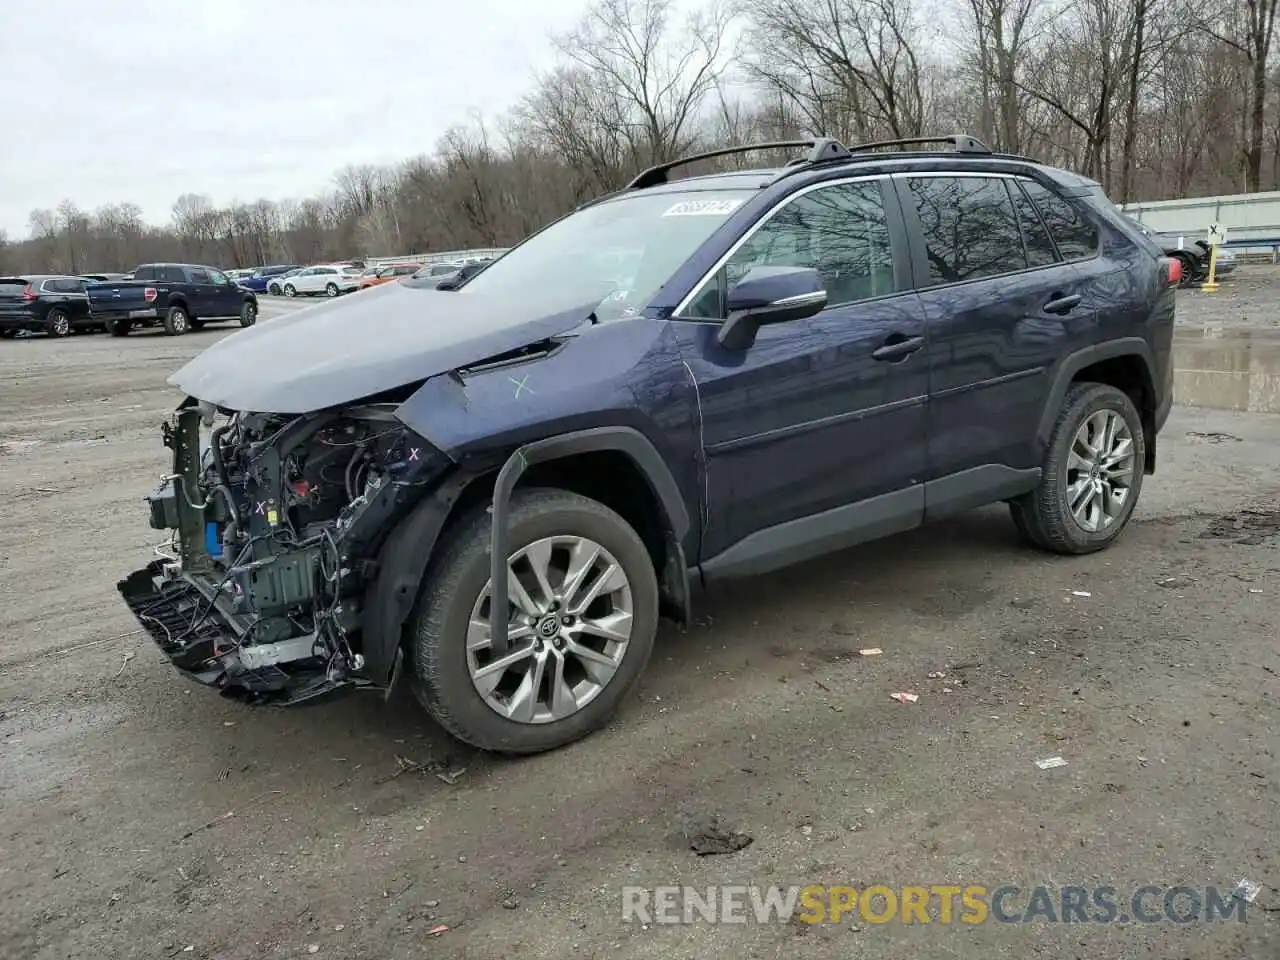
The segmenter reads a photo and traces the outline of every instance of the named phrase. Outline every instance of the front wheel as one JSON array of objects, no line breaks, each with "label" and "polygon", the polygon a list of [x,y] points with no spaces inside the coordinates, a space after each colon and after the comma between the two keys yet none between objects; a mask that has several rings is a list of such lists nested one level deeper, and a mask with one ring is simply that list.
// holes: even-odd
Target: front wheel
[{"label": "front wheel", "polygon": [[328,297],[333,298],[338,296],[340,291],[337,285],[331,282],[325,286],[325,292]]},{"label": "front wheel", "polygon": [[252,302],[246,301],[242,307],[239,323],[241,327],[249,327],[255,325],[257,318],[257,306]]},{"label": "front wheel", "polygon": [[500,658],[493,655],[489,630],[489,554],[491,515],[482,508],[460,522],[447,537],[424,582],[411,637],[415,693],[434,719],[454,737],[483,749],[516,754],[538,753],[565,745],[604,727],[635,685],[651,653],[658,620],[658,591],[653,562],[639,536],[618,514],[598,502],[565,490],[518,490],[512,497],[508,522],[509,566],[509,652]]},{"label": "front wheel", "polygon": [[1077,555],[1103,550],[1118,538],[1129,521],[1141,491],[1145,466],[1145,439],[1140,415],[1131,398],[1117,387],[1083,381],[1072,385],[1065,397],[1046,452],[1040,484],[1037,489],[1009,503],[1017,530],[1034,545],[1055,553]]},{"label": "front wheel", "polygon": [[284,293],[286,297],[292,298],[296,296],[297,292],[295,287],[291,284],[287,284],[284,288]]}]

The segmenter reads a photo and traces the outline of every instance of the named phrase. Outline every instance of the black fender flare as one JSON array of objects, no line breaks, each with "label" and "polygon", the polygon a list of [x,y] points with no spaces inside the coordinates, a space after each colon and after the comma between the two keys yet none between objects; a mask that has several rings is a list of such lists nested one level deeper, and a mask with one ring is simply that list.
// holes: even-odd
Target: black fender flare
[{"label": "black fender flare", "polygon": [[[1127,337],[1088,346],[1066,356],[1059,364],[1038,424],[1037,441],[1042,450],[1047,448],[1064,398],[1074,377],[1085,368],[1106,360],[1122,357],[1136,356],[1143,362],[1143,387],[1156,402],[1156,409],[1151,413],[1158,418],[1159,402],[1156,392],[1155,364],[1149,343],[1141,337]],[[1153,421],[1151,435],[1147,439],[1148,458],[1154,458],[1155,431],[1158,424]]]},{"label": "black fender flare", "polygon": [[[491,471],[455,474],[420,502],[389,534],[378,554],[376,575],[365,592],[361,650],[365,659],[364,675],[373,683],[390,687],[399,670],[404,626],[412,614],[421,584],[436,544],[459,498],[470,484]],[[589,452],[616,451],[628,456],[647,479],[665,516],[665,525],[678,549],[691,524],[687,507],[671,471],[654,445],[638,429],[609,425],[545,438],[519,447],[505,460],[495,484],[493,507],[495,541],[505,546],[505,517],[508,498],[524,469],[536,463]],[[506,577],[498,577],[498,593],[505,593]],[[506,551],[494,554],[505,561]]]}]

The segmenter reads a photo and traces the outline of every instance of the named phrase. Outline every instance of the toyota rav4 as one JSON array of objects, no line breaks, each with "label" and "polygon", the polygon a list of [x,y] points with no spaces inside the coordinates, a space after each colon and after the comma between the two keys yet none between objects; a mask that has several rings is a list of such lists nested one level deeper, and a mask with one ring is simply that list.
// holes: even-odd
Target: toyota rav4
[{"label": "toyota rav4", "polygon": [[[1119,537],[1156,462],[1156,439],[1171,406],[1171,351],[1178,264],[1120,215],[1095,182],[957,136],[848,147],[827,139],[721,150],[647,169],[624,190],[588,204],[536,233],[473,276],[439,291],[398,283],[252,328],[206,349],[169,380],[187,396],[163,428],[173,465],[149,500],[152,526],[173,531],[159,558],[118,583],[125,602],[175,665],[188,675],[248,703],[296,704],[342,690],[412,688],[430,715],[455,737],[485,749],[523,754],[558,747],[603,726],[634,686],[650,654],[660,616],[688,622],[693,587],[781,568],[992,502],[1006,501],[1019,532],[1036,547],[1066,555],[1100,550]],[[673,179],[669,172],[698,159],[764,148],[803,152],[786,166]]]}]

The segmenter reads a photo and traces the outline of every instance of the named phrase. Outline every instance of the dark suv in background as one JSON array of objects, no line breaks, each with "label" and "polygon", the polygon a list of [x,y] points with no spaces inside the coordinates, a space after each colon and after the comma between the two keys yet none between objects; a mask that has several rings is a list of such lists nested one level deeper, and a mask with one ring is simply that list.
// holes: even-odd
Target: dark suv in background
[{"label": "dark suv in background", "polygon": [[85,278],[61,275],[25,275],[16,277],[0,277],[0,338],[10,338],[20,331],[44,332],[54,337],[66,337],[75,329],[84,329],[102,326],[91,316]]},{"label": "dark suv in background", "polygon": [[579,208],[445,292],[395,282],[222,340],[170,378],[188,396],[164,431],[174,468],[149,502],[154,527],[175,530],[176,552],[119,582],[124,599],[173,663],[193,677],[249,702],[296,704],[342,689],[389,690],[404,679],[444,729],[478,747],[524,754],[565,744],[603,725],[633,687],[651,651],[660,613],[687,622],[695,586],[769,571],[1001,500],[1030,544],[1064,555],[1103,550],[1124,530],[1156,458],[1157,436],[1170,410],[1176,264],[1114,209],[1097,183],[957,136],[853,147],[825,139],[763,147],[804,152],[786,166],[668,180],[676,165],[762,147],[734,148],[648,169],[622,191]]}]

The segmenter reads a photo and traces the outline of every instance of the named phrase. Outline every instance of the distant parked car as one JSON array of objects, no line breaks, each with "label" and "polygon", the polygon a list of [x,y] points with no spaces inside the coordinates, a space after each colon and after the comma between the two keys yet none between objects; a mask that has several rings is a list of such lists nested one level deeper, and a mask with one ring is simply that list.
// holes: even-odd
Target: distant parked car
[{"label": "distant parked car", "polygon": [[433,265],[432,270],[426,268],[401,281],[404,286],[420,288],[432,288],[442,290],[453,290],[486,268],[493,260],[477,260],[473,259],[461,264],[441,264]]},{"label": "distant parked car", "polygon": [[[1177,259],[1181,266],[1182,286],[1203,282],[1208,276],[1210,247],[1203,235],[1156,231],[1126,213],[1125,218],[1149,238],[1161,246],[1166,255]],[[1235,270],[1238,261],[1233,251],[1220,247],[1215,270],[1215,278],[1227,276]]]},{"label": "distant parked car", "polygon": [[73,330],[101,326],[91,315],[86,289],[86,280],[80,277],[48,275],[24,275],[13,277],[0,277],[0,338],[11,338],[20,331],[42,331],[53,337],[67,337]]},{"label": "distant parked car", "polygon": [[267,293],[275,296],[279,296],[283,295],[283,285],[285,280],[296,275],[302,271],[304,267],[299,266],[277,276],[272,277],[268,279],[266,289]]},{"label": "distant parked car", "polygon": [[249,276],[239,280],[240,285],[258,293],[269,292],[270,282],[274,279],[296,270],[301,269],[301,265],[293,264],[281,264],[261,267],[251,272]]},{"label": "distant parked car", "polygon": [[403,263],[384,266],[365,271],[361,278],[359,288],[363,289],[385,283],[397,278],[412,275],[422,268],[422,263]]},{"label": "distant parked car", "polygon": [[336,264],[314,266],[306,268],[284,281],[282,288],[285,296],[310,295],[322,294],[332,297],[358,289],[361,277],[362,268],[349,265]]},{"label": "distant parked car", "polygon": [[103,282],[115,280],[124,280],[132,278],[130,274],[122,273],[82,273],[76,275],[88,281]]},{"label": "distant parked car", "polygon": [[463,264],[452,262],[425,264],[403,281],[408,285],[414,287],[436,287],[439,283],[456,278]]}]

